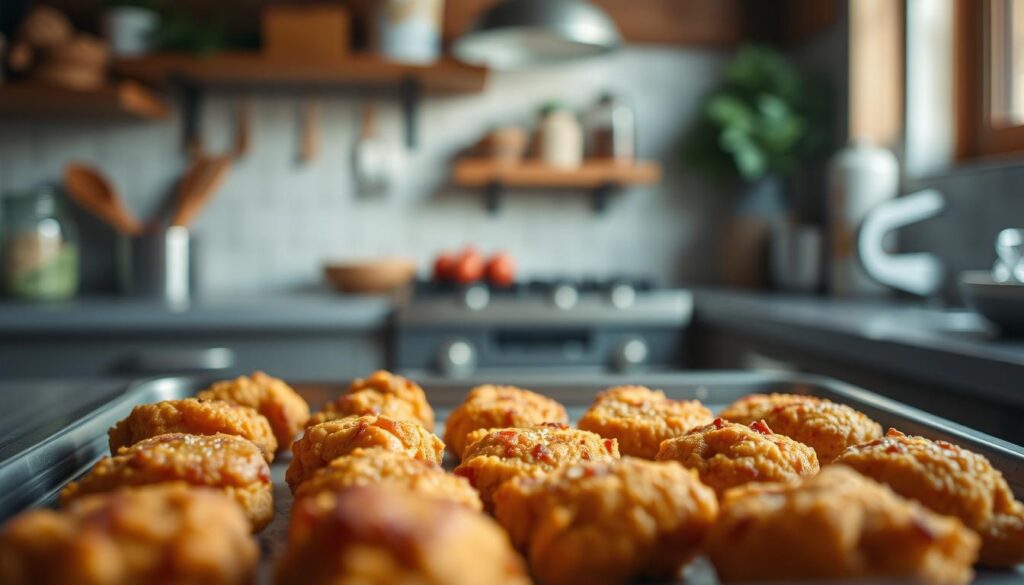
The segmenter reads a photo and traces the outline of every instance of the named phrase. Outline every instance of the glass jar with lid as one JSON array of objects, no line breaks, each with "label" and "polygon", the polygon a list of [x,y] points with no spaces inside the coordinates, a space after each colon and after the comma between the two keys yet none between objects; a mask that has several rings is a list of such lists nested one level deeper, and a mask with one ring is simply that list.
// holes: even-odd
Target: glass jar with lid
[{"label": "glass jar with lid", "polygon": [[583,144],[582,129],[579,121],[574,113],[564,105],[556,102],[550,102],[541,109],[541,116],[537,131],[537,152],[541,161],[549,166],[564,169],[574,169],[580,167],[583,161]]},{"label": "glass jar with lid", "polygon": [[589,110],[585,116],[587,156],[595,159],[608,160],[626,164],[633,163],[636,157],[636,140],[635,115],[633,110],[623,98],[606,92]]},{"label": "glass jar with lid", "polygon": [[39,301],[56,301],[68,299],[77,293],[79,278],[79,248],[77,227],[55,189],[47,186],[27,192],[6,194],[3,203],[2,239],[4,285],[7,293],[14,298]]}]

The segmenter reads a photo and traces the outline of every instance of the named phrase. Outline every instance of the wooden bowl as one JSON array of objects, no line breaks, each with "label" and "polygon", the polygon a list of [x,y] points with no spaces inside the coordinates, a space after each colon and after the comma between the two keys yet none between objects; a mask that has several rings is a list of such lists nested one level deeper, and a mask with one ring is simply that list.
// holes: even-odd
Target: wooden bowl
[{"label": "wooden bowl", "polygon": [[382,258],[358,261],[334,262],[323,265],[324,275],[333,286],[342,292],[362,294],[381,294],[391,292],[410,283],[416,275],[416,265],[414,261],[402,258]]}]

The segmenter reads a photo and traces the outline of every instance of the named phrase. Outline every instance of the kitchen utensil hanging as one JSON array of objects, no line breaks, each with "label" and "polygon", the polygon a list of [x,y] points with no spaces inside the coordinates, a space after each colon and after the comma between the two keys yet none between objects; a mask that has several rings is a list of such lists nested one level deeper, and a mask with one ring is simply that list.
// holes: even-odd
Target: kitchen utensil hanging
[{"label": "kitchen utensil hanging", "polygon": [[310,164],[317,158],[320,148],[319,123],[319,103],[317,99],[313,97],[309,97],[304,100],[302,115],[299,159],[302,164]]},{"label": "kitchen utensil hanging", "polygon": [[237,160],[245,156],[250,149],[252,138],[251,123],[252,113],[252,109],[250,101],[248,97],[243,97],[238,102],[236,108],[236,123],[234,140],[231,155],[233,159]]},{"label": "kitchen utensil hanging", "polygon": [[361,134],[355,145],[353,152],[353,172],[357,194],[363,197],[373,197],[385,195],[389,189],[391,156],[390,145],[377,135],[376,104],[370,100],[364,107],[362,114],[362,123]]}]

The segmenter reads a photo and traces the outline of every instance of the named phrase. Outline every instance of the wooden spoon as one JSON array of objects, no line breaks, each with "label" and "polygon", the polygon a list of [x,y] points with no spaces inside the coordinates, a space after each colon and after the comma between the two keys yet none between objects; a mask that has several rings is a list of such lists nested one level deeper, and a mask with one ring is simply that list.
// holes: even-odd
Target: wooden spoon
[{"label": "wooden spoon", "polygon": [[82,164],[72,163],[65,168],[64,177],[64,186],[72,200],[125,235],[136,236],[142,232],[142,226],[124,205],[116,189],[104,175],[96,169]]},{"label": "wooden spoon", "polygon": [[171,225],[179,226],[184,225],[184,219],[186,215],[190,214],[191,199],[195,184],[207,165],[208,157],[201,155],[193,158],[179,182],[177,196],[177,204],[171,221]]},{"label": "wooden spoon", "polygon": [[212,198],[219,189],[228,176],[231,166],[231,156],[208,157],[204,156],[197,159],[183,178],[179,191],[179,203],[171,224],[177,226],[189,226],[201,210]]}]

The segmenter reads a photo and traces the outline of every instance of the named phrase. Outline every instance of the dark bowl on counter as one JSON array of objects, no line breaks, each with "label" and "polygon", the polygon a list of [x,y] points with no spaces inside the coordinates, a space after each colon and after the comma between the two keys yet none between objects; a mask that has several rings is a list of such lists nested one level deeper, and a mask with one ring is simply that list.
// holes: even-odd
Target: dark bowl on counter
[{"label": "dark bowl on counter", "polygon": [[988,320],[998,326],[1001,334],[1016,337],[1024,336],[1024,284],[1012,282],[996,282],[989,271],[967,271],[960,274],[960,290],[967,305]]}]

